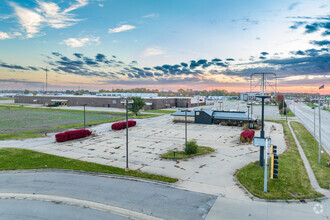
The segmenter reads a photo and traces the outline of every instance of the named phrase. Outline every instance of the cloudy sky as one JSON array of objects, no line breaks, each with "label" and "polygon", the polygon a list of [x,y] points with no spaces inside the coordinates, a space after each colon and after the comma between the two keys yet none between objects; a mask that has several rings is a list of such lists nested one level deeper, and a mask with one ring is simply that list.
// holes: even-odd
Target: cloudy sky
[{"label": "cloudy sky", "polygon": [[176,90],[180,88],[205,89],[226,89],[230,91],[249,91],[250,87],[249,79],[252,73],[268,72],[275,73],[278,78],[278,91],[283,92],[318,92],[318,87],[325,84],[324,94],[330,94],[330,4],[328,0],[293,1],[287,0],[268,1],[260,0],[160,0],[32,0],[28,1],[18,0],[2,0],[0,4],[0,89],[42,89],[45,81],[45,67],[48,71],[48,80],[50,89],[74,89],[81,88],[95,90],[101,89],[141,87]]}]

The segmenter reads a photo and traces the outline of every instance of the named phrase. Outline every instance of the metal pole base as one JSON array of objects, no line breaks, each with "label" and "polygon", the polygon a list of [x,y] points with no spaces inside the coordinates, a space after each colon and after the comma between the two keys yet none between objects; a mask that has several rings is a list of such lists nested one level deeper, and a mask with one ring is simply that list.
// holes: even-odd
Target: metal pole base
[{"label": "metal pole base", "polygon": [[259,166],[264,166],[264,146],[260,146],[260,153],[259,162]]},{"label": "metal pole base", "polygon": [[129,172],[131,170],[129,168],[125,168],[125,172]]}]

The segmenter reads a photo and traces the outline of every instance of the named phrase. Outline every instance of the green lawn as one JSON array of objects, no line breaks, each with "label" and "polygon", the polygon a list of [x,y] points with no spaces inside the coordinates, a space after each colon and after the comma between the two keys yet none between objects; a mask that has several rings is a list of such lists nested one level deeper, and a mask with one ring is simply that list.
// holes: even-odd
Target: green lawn
[{"label": "green lawn", "polygon": [[93,172],[97,172],[110,174],[123,175],[143,178],[166,182],[173,183],[179,180],[177,179],[159,175],[152,174],[131,170],[127,172],[124,169],[111,166],[88,162],[62,157],[52,155],[23,149],[13,148],[0,148],[0,170],[10,170],[33,169],[63,169],[84,171]]},{"label": "green lawn", "polygon": [[181,159],[191,158],[197,156],[203,155],[211,153],[215,151],[213,148],[208,147],[198,146],[197,149],[197,153],[195,154],[187,154],[183,151],[176,151],[175,156],[175,158],[174,157],[174,152],[172,151],[170,151],[161,156],[161,158],[166,159]]},{"label": "green lawn", "polygon": [[264,167],[259,166],[258,161],[251,163],[239,170],[236,174],[237,178],[246,189],[255,196],[260,198],[273,200],[274,199],[282,199],[286,200],[291,199],[310,199],[322,197],[322,195],[314,190],[311,186],[308,176],[294,140],[293,137],[285,120],[272,120],[270,121],[282,123],[284,130],[286,140],[289,147],[284,153],[279,155],[279,170],[278,179],[268,180],[268,193],[264,193],[263,190]]},{"label": "green lawn", "polygon": [[305,103],[307,106],[312,107],[318,107],[318,105],[313,104],[309,103]]},{"label": "green lawn", "polygon": [[148,110],[150,111],[146,111],[144,112],[154,113],[167,114],[171,114],[176,112],[178,110]]},{"label": "green lawn", "polygon": [[330,109],[328,108],[323,107],[322,110],[329,111],[330,111]]},{"label": "green lawn", "polygon": [[[295,115],[288,107],[287,109],[288,113],[287,111],[287,117],[295,117]],[[285,114],[281,114],[282,117],[286,117],[286,115]]]},{"label": "green lawn", "polygon": [[0,100],[14,100],[14,98],[2,98],[4,97],[0,98]]},{"label": "green lawn", "polygon": [[[27,107],[5,106],[0,106],[0,140],[8,139],[40,137],[47,133],[52,131],[55,132],[71,128],[82,128],[83,126],[84,115],[82,110],[72,110],[48,108],[33,108]],[[125,113],[121,112],[108,112],[86,111],[86,126],[93,125],[121,120],[125,119]],[[139,118],[156,117],[156,114],[141,114],[138,116],[134,116],[130,113],[129,118]]]},{"label": "green lawn", "polygon": [[297,137],[312,168],[316,178],[321,188],[330,189],[330,168],[326,166],[326,162],[330,161],[330,155],[324,150],[323,149],[324,154],[321,154],[321,164],[318,163],[318,155],[319,145],[318,143],[310,133],[301,123],[292,121],[291,125]]}]

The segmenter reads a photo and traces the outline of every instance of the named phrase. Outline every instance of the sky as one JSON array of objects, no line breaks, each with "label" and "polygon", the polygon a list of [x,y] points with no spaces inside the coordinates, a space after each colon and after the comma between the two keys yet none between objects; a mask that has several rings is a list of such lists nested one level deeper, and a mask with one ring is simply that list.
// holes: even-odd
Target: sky
[{"label": "sky", "polygon": [[[252,0],[158,0],[28,0],[1,0],[0,5],[0,89],[20,89],[41,90],[45,88],[46,72],[47,67],[48,90],[87,89],[95,91],[102,89],[122,88],[126,89],[140,87],[163,90],[192,89],[197,90],[224,89],[237,92],[250,91],[251,74],[264,72],[277,74],[277,92],[301,92],[330,94],[330,4],[328,0],[303,0],[299,1],[281,0],[274,1]],[[273,91],[274,79],[265,87],[269,91]],[[324,84],[325,88],[321,90],[317,89]]]}]

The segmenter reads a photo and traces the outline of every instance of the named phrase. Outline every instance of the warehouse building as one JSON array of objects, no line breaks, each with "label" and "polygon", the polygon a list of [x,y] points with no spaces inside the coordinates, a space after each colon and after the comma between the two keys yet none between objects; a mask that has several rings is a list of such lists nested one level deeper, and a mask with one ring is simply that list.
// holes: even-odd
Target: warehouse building
[{"label": "warehouse building", "polygon": [[[62,105],[64,104],[68,106],[81,106],[85,105],[90,106],[97,107],[120,108],[124,108],[124,106],[121,102],[123,99],[123,97],[113,96],[103,96],[81,95],[83,96],[69,95],[56,96],[48,95],[25,96],[15,96],[15,103],[38,104],[48,105],[51,104],[59,103]],[[206,104],[205,100],[204,102],[195,103],[188,97],[160,97],[156,96],[152,97],[146,97],[140,96],[145,100],[146,104],[143,110],[154,110],[167,108],[186,107],[193,107],[199,105],[204,105]]]}]

